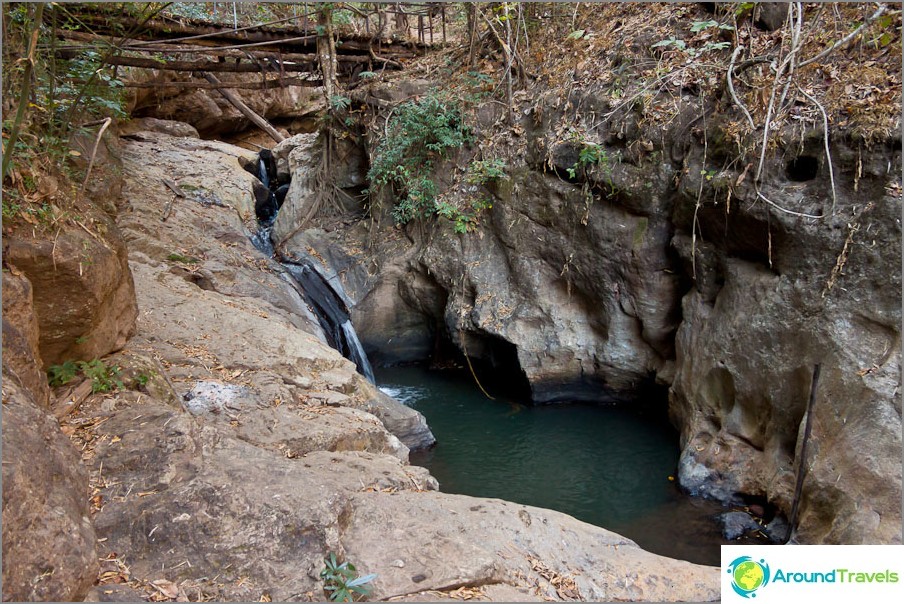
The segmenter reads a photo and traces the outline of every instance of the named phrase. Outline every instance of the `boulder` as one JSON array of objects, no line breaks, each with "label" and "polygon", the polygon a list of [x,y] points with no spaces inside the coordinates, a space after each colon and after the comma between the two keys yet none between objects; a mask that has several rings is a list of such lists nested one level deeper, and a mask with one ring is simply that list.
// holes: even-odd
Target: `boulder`
[{"label": "boulder", "polygon": [[200,138],[197,130],[191,125],[182,121],[167,120],[150,117],[145,117],[130,120],[121,125],[119,131],[121,136],[129,135],[139,132],[155,132],[177,137]]},{"label": "boulder", "polygon": [[750,515],[745,512],[728,512],[720,515],[719,519],[722,525],[722,533],[724,538],[728,540],[734,540],[739,538],[752,531],[760,530],[762,527]]},{"label": "boulder", "polygon": [[46,240],[16,237],[7,240],[4,257],[28,278],[31,284],[35,315],[38,323],[40,357],[46,367],[75,359],[87,360],[99,357],[121,348],[134,331],[137,312],[134,287],[124,243],[115,224],[104,214],[95,212],[84,228],[73,224],[64,225],[52,240]]},{"label": "boulder", "polygon": [[53,416],[44,410],[8,368],[6,351],[4,351],[2,445],[3,451],[2,538],[3,570],[3,601],[78,601],[84,597],[97,577],[98,567],[94,526],[88,508],[88,477],[77,452]]}]

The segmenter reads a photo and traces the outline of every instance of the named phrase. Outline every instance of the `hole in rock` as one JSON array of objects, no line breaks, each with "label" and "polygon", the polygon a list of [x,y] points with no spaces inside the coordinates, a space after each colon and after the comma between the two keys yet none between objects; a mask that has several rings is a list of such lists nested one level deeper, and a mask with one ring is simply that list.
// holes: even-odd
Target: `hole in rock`
[{"label": "hole in rock", "polygon": [[789,180],[796,182],[803,182],[812,180],[816,178],[818,172],[819,164],[817,158],[812,156],[801,156],[787,162],[786,167],[786,175]]}]

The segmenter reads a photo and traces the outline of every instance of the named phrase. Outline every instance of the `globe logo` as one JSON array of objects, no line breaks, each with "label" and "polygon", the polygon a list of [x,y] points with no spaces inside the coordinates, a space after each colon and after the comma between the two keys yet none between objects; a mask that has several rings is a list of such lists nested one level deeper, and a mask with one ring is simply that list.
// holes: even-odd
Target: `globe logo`
[{"label": "globe logo", "polygon": [[732,561],[729,565],[727,571],[732,579],[731,583],[734,591],[739,595],[745,598],[751,598],[756,597],[755,592],[766,585],[770,579],[770,569],[763,559],[757,562],[748,556],[741,556]]}]

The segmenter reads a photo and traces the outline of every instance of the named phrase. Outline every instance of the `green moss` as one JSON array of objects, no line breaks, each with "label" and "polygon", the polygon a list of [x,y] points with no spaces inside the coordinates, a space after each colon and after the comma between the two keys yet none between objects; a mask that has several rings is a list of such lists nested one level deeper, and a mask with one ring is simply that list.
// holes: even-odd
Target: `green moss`
[{"label": "green moss", "polygon": [[634,232],[632,244],[632,250],[637,249],[643,242],[644,237],[648,227],[648,218],[642,216],[638,221],[638,222]]}]

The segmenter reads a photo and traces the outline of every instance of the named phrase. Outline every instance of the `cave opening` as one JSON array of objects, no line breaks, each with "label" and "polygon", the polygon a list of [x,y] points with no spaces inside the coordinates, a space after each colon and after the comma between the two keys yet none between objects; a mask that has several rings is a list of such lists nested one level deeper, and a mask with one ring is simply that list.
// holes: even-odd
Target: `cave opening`
[{"label": "cave opening", "polygon": [[803,155],[786,162],[786,175],[788,179],[794,182],[807,182],[815,179],[818,173],[819,163],[816,157],[807,155]]}]

